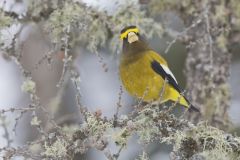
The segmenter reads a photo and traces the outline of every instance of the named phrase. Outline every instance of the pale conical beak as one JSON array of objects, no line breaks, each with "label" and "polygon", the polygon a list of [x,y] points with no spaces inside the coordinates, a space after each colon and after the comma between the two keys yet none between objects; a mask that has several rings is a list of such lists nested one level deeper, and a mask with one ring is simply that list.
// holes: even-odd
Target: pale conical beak
[{"label": "pale conical beak", "polygon": [[135,32],[129,32],[128,35],[128,42],[131,43],[135,42],[139,40],[139,38]]}]

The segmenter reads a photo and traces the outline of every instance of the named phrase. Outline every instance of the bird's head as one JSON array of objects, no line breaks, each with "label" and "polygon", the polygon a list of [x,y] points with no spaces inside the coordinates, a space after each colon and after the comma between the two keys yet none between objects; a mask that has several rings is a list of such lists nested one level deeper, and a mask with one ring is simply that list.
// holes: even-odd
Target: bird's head
[{"label": "bird's head", "polygon": [[125,28],[121,30],[120,40],[121,39],[128,42],[130,44],[139,40],[139,29],[135,26],[127,26],[129,27],[125,27]]}]

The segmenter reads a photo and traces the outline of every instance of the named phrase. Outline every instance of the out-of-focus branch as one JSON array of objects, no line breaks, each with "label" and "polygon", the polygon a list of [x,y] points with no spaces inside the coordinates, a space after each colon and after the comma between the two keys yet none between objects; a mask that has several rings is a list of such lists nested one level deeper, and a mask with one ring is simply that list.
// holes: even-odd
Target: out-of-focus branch
[{"label": "out-of-focus branch", "polygon": [[184,43],[188,52],[187,56],[185,73],[187,80],[187,89],[191,98],[191,102],[196,106],[200,108],[202,113],[202,118],[198,115],[192,114],[187,117],[196,122],[202,119],[208,120],[210,124],[226,129],[230,127],[230,123],[227,110],[228,111],[230,104],[230,95],[228,79],[229,79],[229,71],[231,60],[231,54],[228,49],[227,46],[231,40],[229,39],[229,35],[232,35],[230,28],[234,26],[231,20],[234,16],[231,5],[237,3],[233,1],[227,1],[223,0],[218,3],[214,1],[182,1],[178,3],[171,1],[161,1],[154,0],[150,1],[151,11],[152,14],[159,14],[158,11],[168,11],[172,9],[177,12],[178,16],[182,18],[185,26],[189,26],[179,33],[168,46],[165,52],[178,40]]},{"label": "out-of-focus branch", "polygon": [[218,45],[219,40],[223,34],[229,34],[226,32],[222,31],[218,28],[214,29],[213,26],[223,26],[228,27],[227,20],[223,20],[215,18],[219,16],[218,10],[217,8],[221,6],[223,9],[227,9],[224,3],[219,4],[215,4],[210,1],[208,2],[193,2],[194,7],[201,6],[203,7],[198,7],[198,11],[204,15],[204,19],[202,23],[188,34],[192,37],[189,41],[193,41],[197,44],[188,48],[188,55],[186,63],[187,87],[191,90],[190,94],[195,105],[200,107],[202,111],[205,120],[208,120],[212,125],[217,126],[221,128],[228,129],[230,122],[228,116],[228,112],[230,96],[229,86],[228,83],[231,54],[227,52],[225,48]]}]

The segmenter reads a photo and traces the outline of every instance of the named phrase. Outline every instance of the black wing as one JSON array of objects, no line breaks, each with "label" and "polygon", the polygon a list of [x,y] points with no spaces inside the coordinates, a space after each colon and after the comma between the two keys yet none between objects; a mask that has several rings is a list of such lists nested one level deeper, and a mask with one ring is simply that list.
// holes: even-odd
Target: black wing
[{"label": "black wing", "polygon": [[[165,71],[161,65],[155,60],[154,59],[151,63],[151,65],[152,69],[164,79],[167,79],[169,84],[173,86],[179,93],[182,93],[183,91],[179,86],[173,77]],[[192,105],[184,95],[183,96],[185,99],[189,104],[189,111],[193,111],[200,112],[199,109],[198,109]]]},{"label": "black wing", "polygon": [[182,90],[177,83],[173,77],[165,71],[161,65],[155,60],[154,59],[151,63],[151,65],[152,69],[164,79],[167,79],[169,84],[173,86],[179,93],[182,93]]}]

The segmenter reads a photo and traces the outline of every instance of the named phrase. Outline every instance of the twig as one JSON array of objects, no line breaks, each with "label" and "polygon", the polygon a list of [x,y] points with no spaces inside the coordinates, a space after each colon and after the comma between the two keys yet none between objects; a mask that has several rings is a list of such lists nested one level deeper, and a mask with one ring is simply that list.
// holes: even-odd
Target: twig
[{"label": "twig", "polygon": [[106,150],[105,148],[103,152],[105,156],[108,160],[115,160],[109,149],[106,148]]},{"label": "twig", "polygon": [[202,22],[202,17],[200,17],[197,21],[192,24],[183,31],[177,34],[176,38],[175,38],[170,42],[169,42],[167,47],[164,52],[166,55],[170,49],[171,48],[173,44],[175,44],[178,39],[186,35],[186,33],[190,30],[194,28],[199,24]]},{"label": "twig", "polygon": [[211,75],[210,79],[213,79],[213,71],[212,73],[213,65],[213,40],[211,34],[210,28],[211,26],[210,27],[209,14],[208,16],[209,12],[209,6],[206,4],[204,12],[204,14],[206,25],[207,36],[209,45],[210,62],[210,68],[211,66],[209,73],[210,71],[210,77]]},{"label": "twig", "polygon": [[44,55],[36,64],[35,63],[34,70],[37,70],[42,63],[46,60],[47,60],[48,65],[51,65],[53,59],[52,58],[52,51],[49,51],[45,54]]},{"label": "twig", "polygon": [[138,99],[138,102],[136,106],[137,108],[141,106],[140,105],[144,102],[144,97],[148,94],[149,90],[149,87],[146,87],[145,92],[144,90],[143,97],[142,95],[140,99]]},{"label": "twig", "polygon": [[13,131],[16,136],[16,129],[19,121],[23,116],[25,112],[26,114],[27,110],[23,110],[25,111],[21,111],[19,115],[15,118],[15,123],[12,131]]},{"label": "twig", "polygon": [[44,116],[47,116],[47,120],[49,120],[51,124],[56,128],[54,129],[61,129],[61,128],[55,121],[53,117],[51,117],[51,116],[47,110],[46,111],[45,107],[41,106],[39,106],[39,109],[43,111],[42,112],[46,115]]},{"label": "twig", "polygon": [[121,152],[124,147],[125,146],[121,146],[116,154],[113,155],[113,156],[115,159],[116,160],[119,158]]},{"label": "twig", "polygon": [[19,108],[15,107],[17,108],[12,107],[9,109],[4,109],[0,110],[0,115],[5,113],[10,112],[23,111],[31,111],[36,109],[32,107]]},{"label": "twig", "polygon": [[168,82],[167,78],[165,78],[164,81],[163,85],[160,92],[159,100],[158,100],[161,104],[161,102],[163,98],[164,93],[165,91],[166,85]]},{"label": "twig", "polygon": [[69,64],[72,60],[72,55],[71,57],[68,53],[69,49],[69,45],[68,43],[70,36],[69,37],[70,29],[70,24],[67,28],[65,35],[64,48],[64,57],[63,62],[64,62],[62,71],[60,79],[57,85],[55,86],[60,87],[61,87],[64,81],[64,79],[69,67]]},{"label": "twig", "polygon": [[79,95],[76,95],[76,99],[77,105],[79,109],[81,114],[82,114],[85,121],[87,120],[87,114],[86,114],[88,110],[87,109],[87,108],[82,106],[80,102],[80,98]]},{"label": "twig", "polygon": [[80,113],[82,114],[85,121],[86,121],[87,117],[86,112],[88,112],[87,108],[82,106],[81,102],[80,101],[81,94],[79,82],[80,82],[80,77],[76,70],[75,71],[72,67],[71,70],[71,79],[73,83],[76,90],[76,94],[77,93],[75,100],[76,98],[76,103],[78,108],[79,108]]},{"label": "twig", "polygon": [[122,106],[121,102],[122,98],[123,91],[122,84],[120,87],[120,91],[118,95],[120,95],[118,97],[117,108],[116,113],[114,115],[113,126],[116,127],[117,125],[118,119],[119,111]]},{"label": "twig", "polygon": [[7,128],[6,121],[6,117],[1,115],[0,114],[0,119],[1,123],[0,124],[4,131],[4,135],[3,136],[7,142],[7,143],[6,147],[10,147],[10,146],[12,142],[12,138],[11,140],[10,135]]}]

